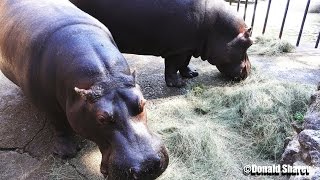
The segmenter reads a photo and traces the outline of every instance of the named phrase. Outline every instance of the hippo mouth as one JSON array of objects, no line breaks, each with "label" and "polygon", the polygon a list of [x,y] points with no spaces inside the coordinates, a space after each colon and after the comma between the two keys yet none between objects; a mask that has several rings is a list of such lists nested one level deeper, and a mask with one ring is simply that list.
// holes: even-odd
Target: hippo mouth
[{"label": "hippo mouth", "polygon": [[166,169],[168,165],[169,159],[168,154],[166,149],[163,145],[157,154],[159,158],[158,163],[152,163],[152,161],[147,161],[139,166],[133,167],[119,167],[115,166],[112,162],[108,164],[109,168],[103,168],[103,162],[101,165],[100,171],[106,180],[153,180],[160,176]]},{"label": "hippo mouth", "polygon": [[239,63],[233,63],[217,64],[216,66],[219,71],[226,76],[231,79],[235,81],[239,81],[244,80],[248,77],[251,71],[251,64],[249,60],[247,55],[246,54],[244,60]]}]

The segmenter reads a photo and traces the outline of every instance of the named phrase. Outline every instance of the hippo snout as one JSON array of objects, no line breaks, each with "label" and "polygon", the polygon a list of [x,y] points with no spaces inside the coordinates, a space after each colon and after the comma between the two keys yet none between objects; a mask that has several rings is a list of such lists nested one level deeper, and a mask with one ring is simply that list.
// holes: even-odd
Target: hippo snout
[{"label": "hippo snout", "polygon": [[[105,165],[102,161],[100,170],[106,179],[111,180],[151,180],[155,179],[159,176],[164,172],[168,165],[169,160],[168,155],[166,148],[162,146],[159,151],[154,153],[150,155],[142,154],[137,153],[128,157],[123,157],[126,155],[122,155],[122,157],[116,157],[122,159],[120,160],[118,159]],[[109,158],[112,159],[112,157]]]},{"label": "hippo snout", "polygon": [[235,81],[239,81],[244,80],[248,77],[251,71],[251,64],[249,60],[245,60],[240,63],[241,64],[237,64],[229,63],[216,65],[217,68],[221,73]]},{"label": "hippo snout", "polygon": [[163,168],[163,164],[161,164],[161,158],[160,156],[156,156],[154,157],[149,159],[143,164],[146,164],[141,166],[143,167],[137,166],[129,168],[129,179],[139,180],[140,179],[154,179],[159,176],[159,174]]}]

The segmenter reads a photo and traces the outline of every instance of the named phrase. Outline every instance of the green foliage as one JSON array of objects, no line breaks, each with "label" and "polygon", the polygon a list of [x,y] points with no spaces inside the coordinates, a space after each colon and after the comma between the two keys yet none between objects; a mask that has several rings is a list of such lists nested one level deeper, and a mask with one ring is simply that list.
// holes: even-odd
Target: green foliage
[{"label": "green foliage", "polygon": [[304,115],[300,112],[296,112],[294,115],[294,120],[298,122],[299,123],[303,123],[304,121]]}]

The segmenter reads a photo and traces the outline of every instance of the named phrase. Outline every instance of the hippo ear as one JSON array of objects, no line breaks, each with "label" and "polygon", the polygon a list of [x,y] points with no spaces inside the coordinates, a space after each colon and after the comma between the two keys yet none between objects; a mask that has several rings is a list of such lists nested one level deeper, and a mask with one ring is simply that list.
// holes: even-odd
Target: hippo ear
[{"label": "hippo ear", "polygon": [[246,49],[250,47],[253,43],[253,42],[250,38],[252,32],[252,28],[250,28],[246,30],[243,35],[244,39],[243,37],[242,40],[241,39],[244,48]]},{"label": "hippo ear", "polygon": [[249,30],[248,28],[244,34],[244,37],[247,38],[249,38],[250,37],[252,32],[252,28],[250,26]]},{"label": "hippo ear", "polygon": [[94,91],[90,90],[80,89],[76,87],[74,89],[76,93],[80,95],[84,100],[90,100],[91,98],[90,97],[92,96],[93,92]]},{"label": "hippo ear", "polygon": [[134,82],[135,85],[136,83],[136,70],[134,69],[132,74]]}]

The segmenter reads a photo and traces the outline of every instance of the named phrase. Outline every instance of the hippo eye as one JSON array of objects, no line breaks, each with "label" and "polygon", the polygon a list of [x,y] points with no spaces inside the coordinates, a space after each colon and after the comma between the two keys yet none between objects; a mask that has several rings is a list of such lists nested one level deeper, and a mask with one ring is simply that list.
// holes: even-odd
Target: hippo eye
[{"label": "hippo eye", "polygon": [[97,116],[97,120],[100,125],[105,125],[109,123],[113,123],[114,121],[114,120],[113,116],[105,113],[103,114],[104,115],[100,114]]}]

